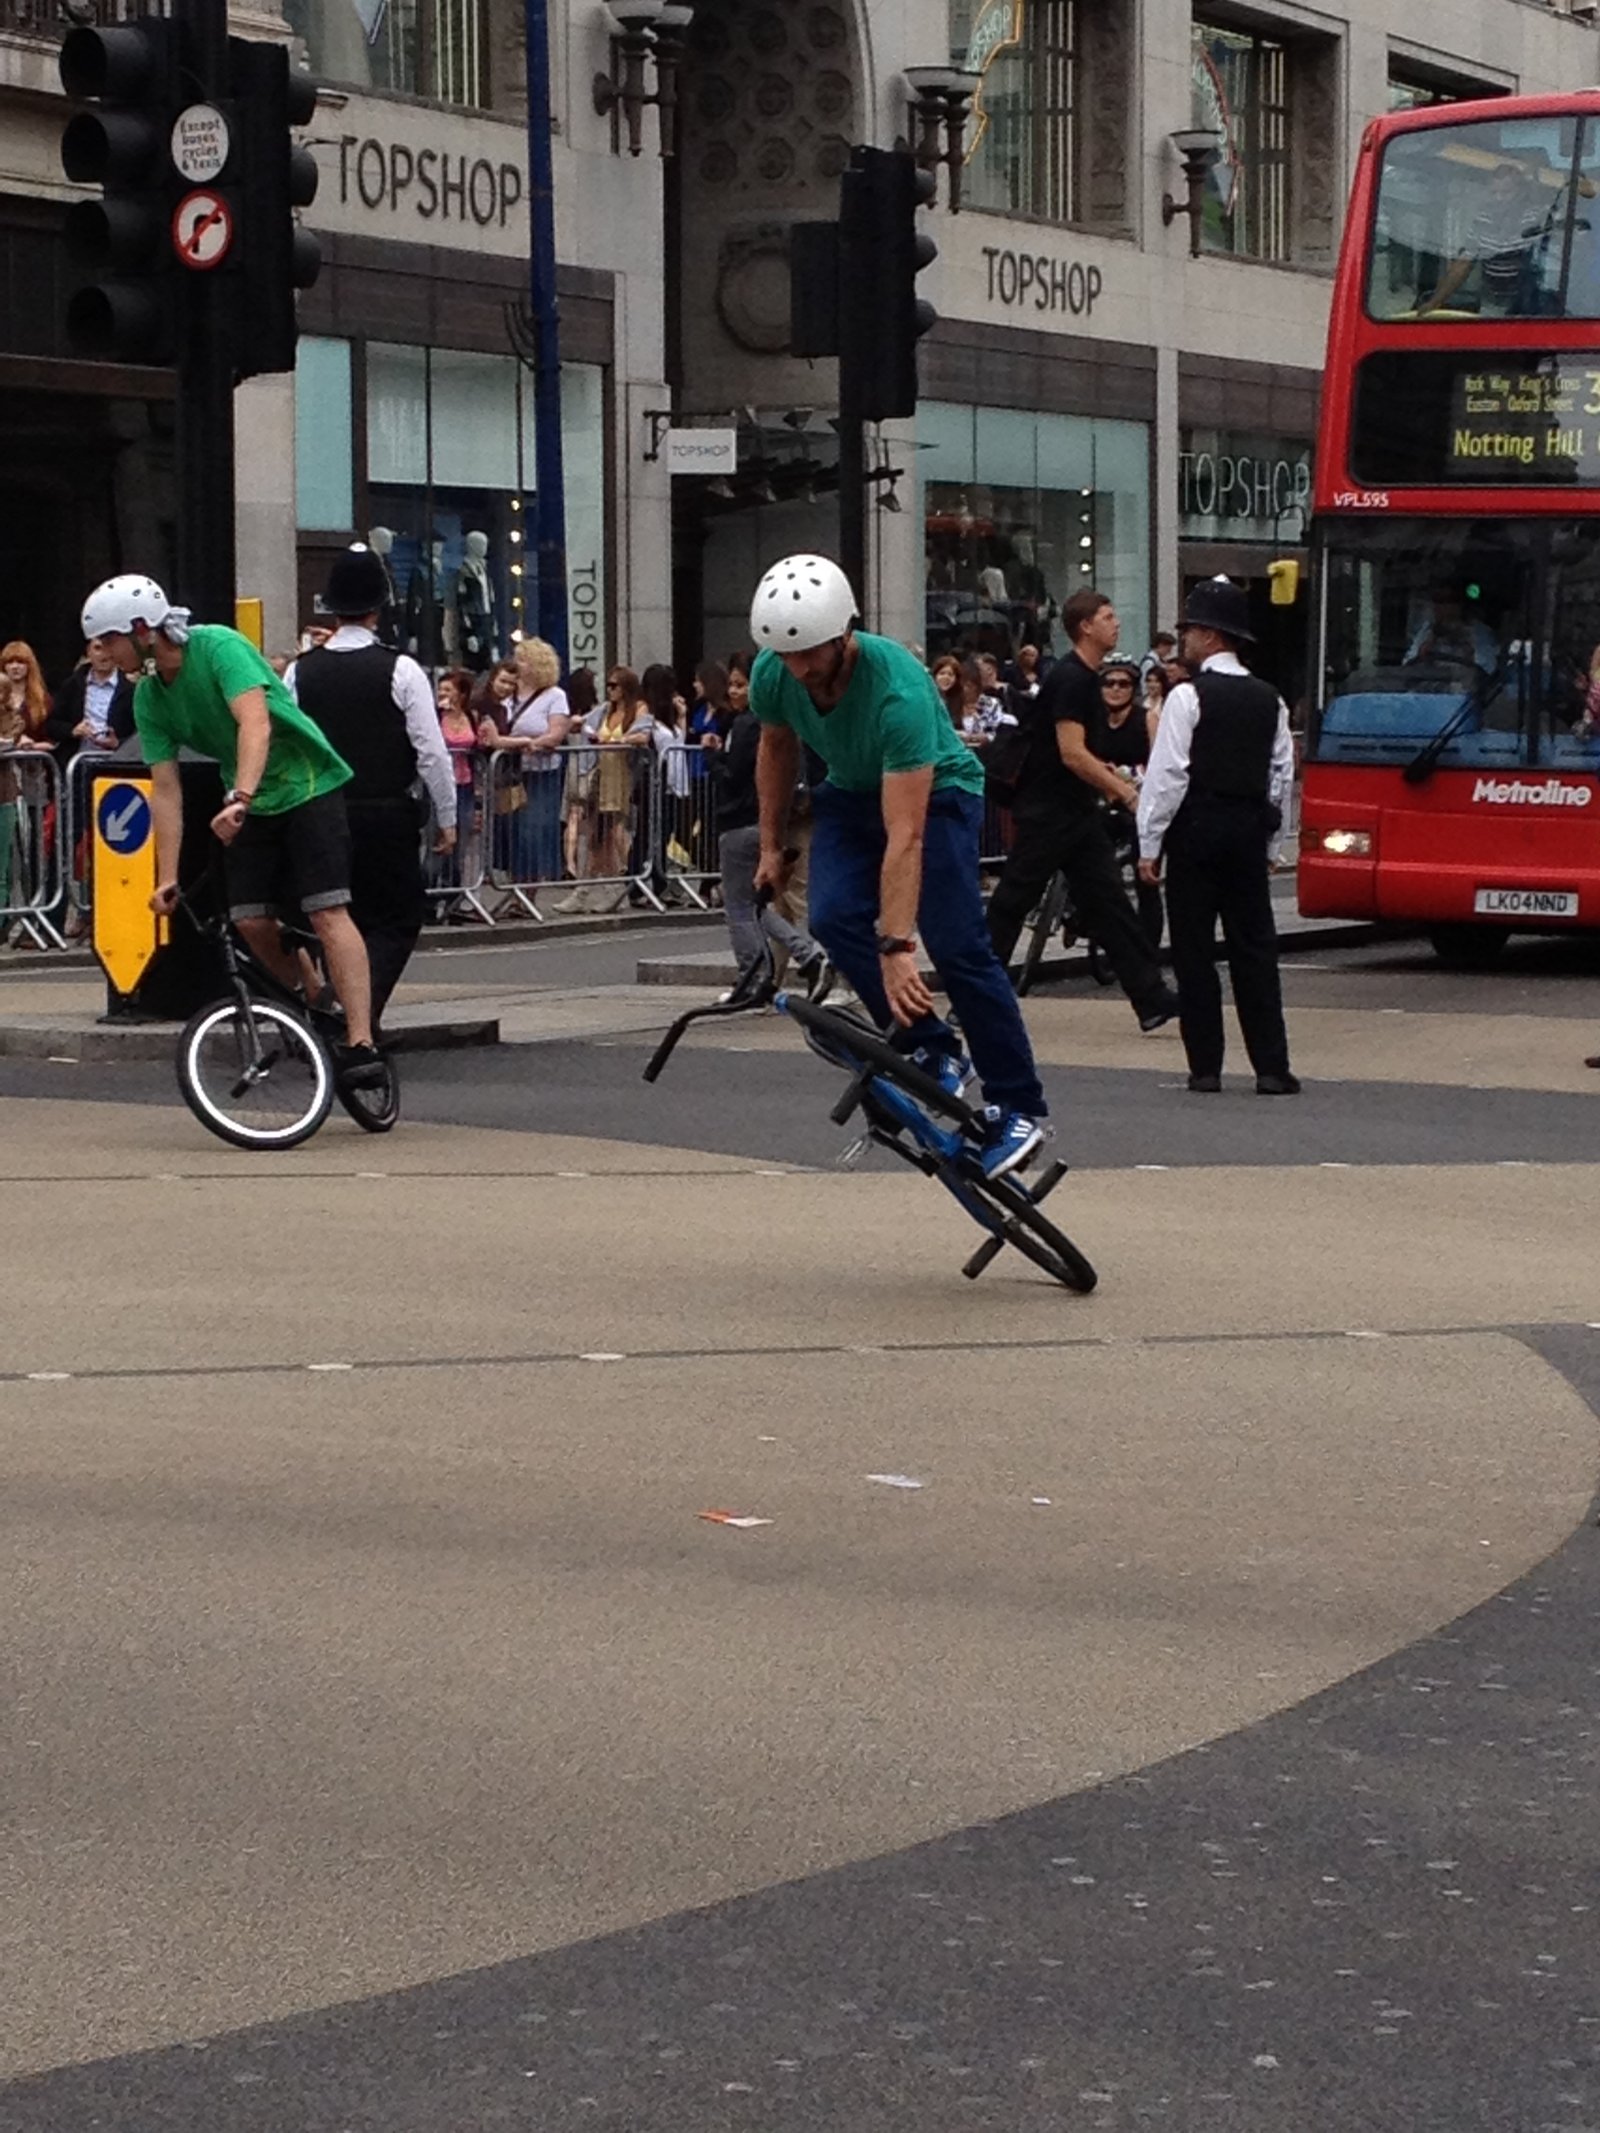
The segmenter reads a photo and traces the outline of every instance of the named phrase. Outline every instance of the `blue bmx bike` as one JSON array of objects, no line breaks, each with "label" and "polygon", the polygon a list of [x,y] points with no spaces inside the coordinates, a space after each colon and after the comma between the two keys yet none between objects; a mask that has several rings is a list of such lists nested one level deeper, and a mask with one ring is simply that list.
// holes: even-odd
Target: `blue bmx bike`
[{"label": "blue bmx bike", "polygon": [[850,1078],[829,1117],[843,1126],[860,1112],[865,1139],[940,1182],[987,1235],[961,1270],[975,1280],[1008,1244],[1057,1281],[1078,1294],[1093,1291],[1098,1277],[1092,1263],[1044,1214],[1041,1206],[1067,1173],[1067,1163],[1053,1160],[1030,1186],[1015,1176],[986,1178],[979,1159],[984,1123],[980,1113],[892,1047],[866,1016],[847,1009],[825,1007],[778,987],[771,950],[764,944],[722,1000],[683,1013],[666,1032],[645,1070],[645,1081],[656,1081],[687,1029],[699,1021],[742,1014],[771,1003],[797,1024],[812,1051]]}]

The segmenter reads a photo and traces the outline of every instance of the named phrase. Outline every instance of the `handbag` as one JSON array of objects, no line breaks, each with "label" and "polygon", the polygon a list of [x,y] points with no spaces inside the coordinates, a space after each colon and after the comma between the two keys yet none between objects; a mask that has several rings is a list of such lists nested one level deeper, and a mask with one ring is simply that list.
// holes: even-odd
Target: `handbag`
[{"label": "handbag", "polygon": [[522,810],[526,806],[527,794],[520,776],[516,782],[501,784],[494,789],[493,810],[497,817],[510,816]]}]

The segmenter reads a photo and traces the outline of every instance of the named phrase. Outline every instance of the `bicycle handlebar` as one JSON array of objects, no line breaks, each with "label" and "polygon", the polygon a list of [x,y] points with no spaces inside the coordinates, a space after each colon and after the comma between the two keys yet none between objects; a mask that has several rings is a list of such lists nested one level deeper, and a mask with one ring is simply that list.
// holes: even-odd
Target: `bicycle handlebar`
[{"label": "bicycle handlebar", "polygon": [[[763,933],[759,949],[741,969],[726,998],[689,1010],[676,1019],[666,1032],[645,1069],[643,1078],[650,1084],[657,1079],[689,1027],[697,1021],[739,1014],[768,1005],[778,993],[775,962],[770,942]],[[772,901],[772,891],[764,889],[757,893],[756,906],[758,914]]]}]

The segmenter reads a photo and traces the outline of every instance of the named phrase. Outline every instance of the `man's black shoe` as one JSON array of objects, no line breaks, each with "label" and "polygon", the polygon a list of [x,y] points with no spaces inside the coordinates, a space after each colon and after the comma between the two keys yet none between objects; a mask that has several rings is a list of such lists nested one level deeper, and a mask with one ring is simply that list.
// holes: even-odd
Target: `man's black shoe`
[{"label": "man's black shoe", "polygon": [[1600,1069],[1600,1054],[1584,1058],[1584,1064],[1586,1068],[1595,1069]]},{"label": "man's black shoe", "polygon": [[334,1062],[336,1078],[341,1088],[366,1089],[382,1086],[387,1070],[376,1046],[367,1045],[338,1045],[334,1047]]},{"label": "man's black shoe", "polygon": [[1193,1093],[1220,1093],[1222,1085],[1220,1075],[1206,1074],[1190,1074],[1187,1083],[1188,1090]]},{"label": "man's black shoe", "polygon": [[1180,1005],[1178,993],[1169,990],[1155,1007],[1147,1011],[1141,1011],[1137,1017],[1141,1034],[1152,1034],[1178,1016]]},{"label": "man's black shoe", "polygon": [[1258,1075],[1256,1081],[1256,1092],[1261,1095],[1274,1096],[1295,1095],[1301,1092],[1301,1082],[1291,1073],[1283,1075]]}]

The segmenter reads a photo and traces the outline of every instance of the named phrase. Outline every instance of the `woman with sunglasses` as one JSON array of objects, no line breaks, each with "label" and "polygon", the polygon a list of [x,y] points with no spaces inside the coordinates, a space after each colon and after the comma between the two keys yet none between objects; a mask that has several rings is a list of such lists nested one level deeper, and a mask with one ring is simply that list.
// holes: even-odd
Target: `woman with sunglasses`
[{"label": "woman with sunglasses", "polygon": [[[1099,670],[1101,717],[1092,747],[1101,760],[1124,771],[1138,783],[1150,756],[1152,722],[1143,702],[1138,665],[1130,660],[1111,658]],[[1137,880],[1137,840],[1135,820],[1124,807],[1110,810],[1110,831],[1119,865],[1132,866],[1139,923],[1152,949],[1159,950],[1164,924],[1164,907],[1159,887]]]}]

